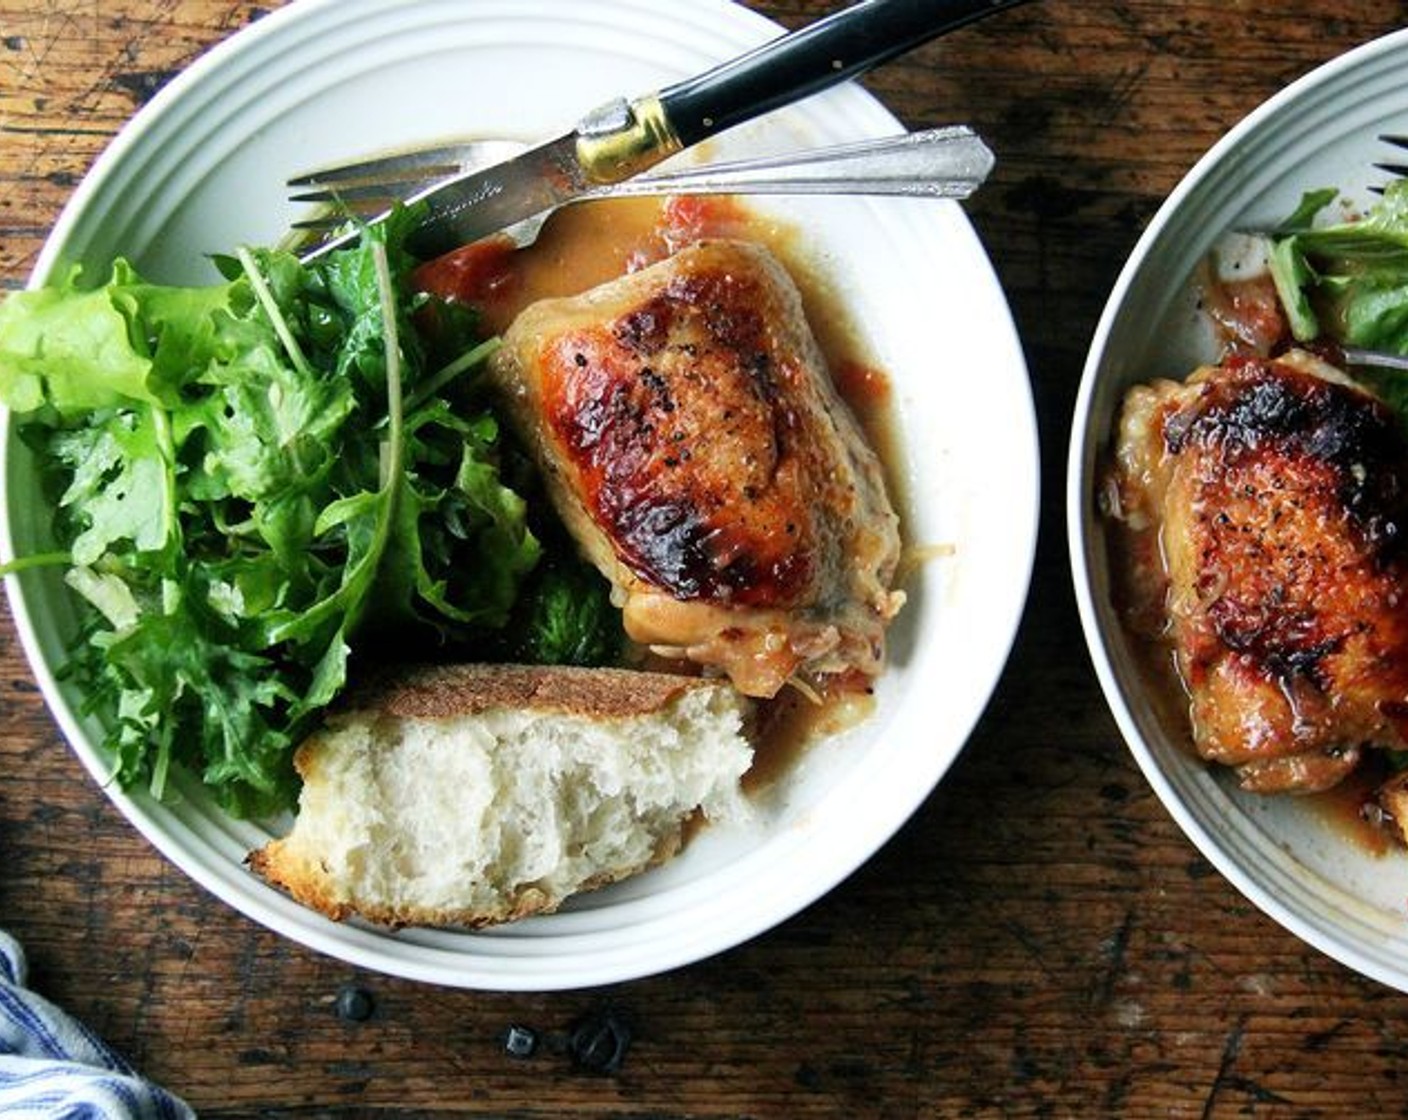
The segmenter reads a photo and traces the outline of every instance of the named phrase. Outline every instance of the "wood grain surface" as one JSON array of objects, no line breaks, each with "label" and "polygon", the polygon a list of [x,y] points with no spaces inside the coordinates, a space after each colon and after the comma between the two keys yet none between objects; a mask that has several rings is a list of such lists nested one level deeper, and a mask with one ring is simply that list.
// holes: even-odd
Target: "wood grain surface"
[{"label": "wood grain surface", "polygon": [[[961,31],[884,68],[864,83],[912,128],[967,120],[997,149],[998,171],[968,208],[1008,294],[1028,352],[1042,431],[1045,503],[1031,604],[998,693],[955,769],[906,827],[845,884],[778,928],[720,957],[651,980],[548,996],[466,993],[368,974],[290,943],[228,909],[168,864],[114,811],[56,734],[5,615],[0,634],[0,922],[27,945],[36,987],[83,1018],[140,1067],[211,1117],[478,1114],[506,1117],[874,1117],[1013,1116],[1332,1117],[1405,1115],[1408,1000],[1302,944],[1251,906],[1196,853],[1140,776],[1103,705],[1077,628],[1062,532],[1064,442],[1084,353],[1118,268],[1162,198],[1209,145],[1262,100],[1314,66],[1399,25],[1408,5],[1357,0],[1045,0]],[[22,285],[59,210],[108,140],[166,80],[268,9],[224,0],[0,0],[0,288]],[[584,1021],[589,1029],[629,1023],[630,1046],[615,1072],[594,1071],[571,1040]],[[793,27],[834,9],[833,0],[751,0],[751,6]],[[354,988],[368,998],[363,1019],[337,1013]],[[535,1031],[536,1051],[515,1056],[513,1028]]]}]

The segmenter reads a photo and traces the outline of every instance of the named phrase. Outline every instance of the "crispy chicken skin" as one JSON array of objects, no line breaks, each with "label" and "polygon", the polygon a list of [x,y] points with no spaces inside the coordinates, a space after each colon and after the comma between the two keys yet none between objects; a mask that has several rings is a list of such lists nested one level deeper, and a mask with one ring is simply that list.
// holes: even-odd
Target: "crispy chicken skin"
[{"label": "crispy chicken skin", "polygon": [[1404,748],[1408,722],[1408,448],[1393,415],[1382,402],[1329,365],[1305,352],[1293,351],[1277,359],[1237,358],[1198,371],[1182,384],[1164,380],[1129,392],[1118,429],[1111,510],[1128,528],[1136,613],[1161,621],[1189,698],[1195,747],[1203,757],[1235,768],[1243,787],[1258,792],[1312,792],[1332,787],[1357,765],[1366,747]]},{"label": "crispy chicken skin", "polygon": [[853,671],[874,675],[883,664],[885,627],[903,600],[890,586],[899,556],[898,522],[886,494],[879,463],[837,396],[789,275],[766,249],[743,241],[701,241],[656,264],[577,297],[541,301],[522,312],[507,332],[491,372],[513,421],[543,469],[554,504],[586,554],[612,583],[627,632],[637,643],[723,671],[746,694],[770,698],[790,679]]}]

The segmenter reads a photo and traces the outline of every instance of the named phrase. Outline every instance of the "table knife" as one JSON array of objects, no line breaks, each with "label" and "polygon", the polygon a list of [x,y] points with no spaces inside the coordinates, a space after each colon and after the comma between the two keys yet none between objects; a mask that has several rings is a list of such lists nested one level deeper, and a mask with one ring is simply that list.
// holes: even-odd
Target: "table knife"
[{"label": "table knife", "polygon": [[[864,0],[808,26],[781,36],[697,76],[635,99],[617,98],[589,112],[571,131],[503,162],[432,185],[406,202],[421,209],[424,219],[408,237],[407,249],[425,260],[560,205],[594,186],[626,180],[676,153],[736,125],[852,78],[933,38],[1026,0]],[[358,229],[321,243],[304,255],[307,260],[357,240]]]}]

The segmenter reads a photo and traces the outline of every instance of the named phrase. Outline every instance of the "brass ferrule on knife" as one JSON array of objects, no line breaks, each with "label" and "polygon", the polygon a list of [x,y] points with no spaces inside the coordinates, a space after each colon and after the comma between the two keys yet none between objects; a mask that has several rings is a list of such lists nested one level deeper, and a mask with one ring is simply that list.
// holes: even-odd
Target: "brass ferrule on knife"
[{"label": "brass ferrule on knife", "polygon": [[592,113],[579,124],[575,151],[579,164],[590,181],[603,184],[619,182],[629,178],[681,150],[682,144],[658,97],[651,94],[628,103],[623,100],[611,102]]}]

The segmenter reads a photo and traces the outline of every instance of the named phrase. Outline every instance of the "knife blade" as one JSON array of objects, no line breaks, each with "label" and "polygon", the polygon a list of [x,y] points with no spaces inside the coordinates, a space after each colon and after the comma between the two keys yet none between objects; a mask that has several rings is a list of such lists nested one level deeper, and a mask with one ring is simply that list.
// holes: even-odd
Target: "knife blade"
[{"label": "knife blade", "polygon": [[[863,0],[800,30],[788,33],[702,74],[632,100],[616,98],[586,114],[573,129],[506,161],[434,184],[407,200],[406,206],[418,208],[422,219],[407,238],[407,250],[426,260],[554,208],[602,184],[620,182],[724,130],[856,76],[939,35],[1028,0]],[[361,229],[354,228],[305,252],[305,261],[356,241]]]},{"label": "knife blade", "polygon": [[[462,175],[439,181],[406,199],[404,206],[419,209],[420,221],[407,236],[406,249],[420,259],[428,259],[511,226],[575,199],[596,186],[630,177],[623,169],[617,178],[602,178],[605,158],[591,146],[605,143],[621,147],[627,134],[645,129],[636,119],[636,109],[624,99],[617,99],[596,109],[581,120],[574,129],[511,158]],[[357,242],[362,231],[354,227],[301,253],[305,262]],[[643,170],[676,149],[664,150],[669,141],[660,138],[661,155],[641,164]],[[389,210],[371,219],[369,225],[386,219]],[[653,149],[658,142],[647,140]]]}]

